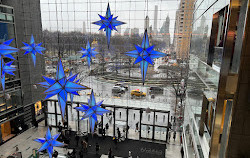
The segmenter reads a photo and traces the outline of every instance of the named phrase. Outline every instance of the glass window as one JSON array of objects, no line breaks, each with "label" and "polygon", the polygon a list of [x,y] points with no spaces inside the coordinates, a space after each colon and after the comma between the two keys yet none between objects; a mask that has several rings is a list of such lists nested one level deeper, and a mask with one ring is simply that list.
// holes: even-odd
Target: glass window
[{"label": "glass window", "polygon": [[11,15],[7,15],[7,20],[9,21],[13,21],[13,16]]}]

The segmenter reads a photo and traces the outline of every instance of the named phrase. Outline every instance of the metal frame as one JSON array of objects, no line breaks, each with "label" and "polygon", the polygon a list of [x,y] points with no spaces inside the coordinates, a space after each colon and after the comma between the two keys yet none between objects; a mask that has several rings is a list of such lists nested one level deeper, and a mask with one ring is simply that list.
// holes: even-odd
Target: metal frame
[{"label": "metal frame", "polygon": [[[155,127],[167,128],[166,129],[166,141],[168,140],[169,126],[169,124],[168,123],[167,126],[156,125],[155,122],[156,112],[168,114],[167,121],[169,123],[169,118],[170,120],[169,114],[170,116],[170,111],[168,111],[152,109],[151,110],[154,114],[153,120],[153,124],[148,124],[142,123],[142,113],[148,109],[144,108],[140,108],[132,107],[125,106],[127,107],[122,106],[118,106],[114,105],[103,104],[102,107],[105,108],[113,108],[113,136],[115,136],[116,124],[115,125],[116,119],[116,112],[118,108],[127,110],[126,111],[126,124],[128,127],[128,116],[129,112],[127,112],[131,109],[132,110],[138,110],[140,114],[139,125],[139,139],[145,139],[141,137],[141,129],[142,125],[148,125],[153,126],[152,133],[153,131],[151,140],[155,140]],[[54,114],[55,116],[56,122],[56,126],[52,125],[50,126],[55,127],[59,126],[58,125],[57,118],[58,113],[57,115],[56,101],[57,102],[59,101],[57,100],[47,99],[49,100],[45,100],[46,104],[44,103],[45,106],[49,105],[47,103],[47,102],[51,102],[52,106],[54,102],[54,108],[55,112],[53,113],[49,113],[47,107],[45,108],[46,110],[45,115],[46,121],[46,125],[48,124],[47,121],[47,114]],[[70,102],[67,102],[66,111],[66,115],[65,117],[67,121],[68,119],[68,106],[72,105],[71,104]],[[87,104],[87,102],[74,102],[72,103],[76,104],[78,108],[80,105],[81,104]],[[77,123],[77,130],[79,131],[80,120],[78,120]],[[103,121],[103,115],[101,118],[101,124],[102,128],[104,126]],[[77,111],[77,118],[79,118],[79,111]],[[128,138],[128,130],[126,133],[126,138]],[[159,141],[163,141],[161,140],[156,140]]]}]

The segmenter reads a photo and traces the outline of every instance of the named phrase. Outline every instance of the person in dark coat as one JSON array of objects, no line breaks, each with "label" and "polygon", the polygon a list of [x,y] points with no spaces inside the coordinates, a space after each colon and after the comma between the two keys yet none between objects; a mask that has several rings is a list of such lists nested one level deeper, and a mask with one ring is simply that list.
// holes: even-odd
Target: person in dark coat
[{"label": "person in dark coat", "polygon": [[174,131],[173,138],[175,142],[176,136],[176,131]]},{"label": "person in dark coat", "polygon": [[182,158],[184,158],[184,154],[183,145],[181,148],[181,152],[180,150]]},{"label": "person in dark coat", "polygon": [[108,158],[112,158],[112,149],[111,148],[109,149]]}]

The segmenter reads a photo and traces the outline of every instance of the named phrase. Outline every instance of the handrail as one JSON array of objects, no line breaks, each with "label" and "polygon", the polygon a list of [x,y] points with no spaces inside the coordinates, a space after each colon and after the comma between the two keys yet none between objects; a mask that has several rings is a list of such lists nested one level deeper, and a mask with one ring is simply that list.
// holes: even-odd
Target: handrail
[{"label": "handrail", "polygon": [[[119,108],[123,108],[127,109],[125,108],[136,110],[142,110],[146,111],[147,109],[148,108],[143,108],[131,107],[127,107],[115,105],[102,104],[102,107],[106,107]],[[168,110],[164,110],[150,109],[152,112],[159,112],[166,113],[170,113],[170,111]],[[73,101],[74,104],[87,104],[89,103],[85,102]],[[47,99],[42,101],[51,101],[58,102],[58,100],[51,99]],[[71,104],[71,101],[67,101],[67,104]]]},{"label": "handrail", "polygon": [[183,128],[182,132],[183,130],[182,137],[183,142],[184,156],[185,158],[189,158],[187,146],[186,137],[184,126],[181,128]]}]

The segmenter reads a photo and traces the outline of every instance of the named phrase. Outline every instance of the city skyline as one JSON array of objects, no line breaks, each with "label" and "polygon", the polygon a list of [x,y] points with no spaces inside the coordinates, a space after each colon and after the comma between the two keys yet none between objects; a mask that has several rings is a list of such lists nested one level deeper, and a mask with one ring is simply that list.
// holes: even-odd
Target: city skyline
[{"label": "city skyline", "polygon": [[[98,20],[99,17],[98,14],[103,14],[106,10],[106,3],[101,3],[101,5],[95,5],[95,3],[87,3],[87,1],[78,2],[74,1],[69,3],[65,0],[61,0],[60,2],[51,4],[48,9],[48,0],[41,0],[41,12],[43,25],[43,30],[56,31],[67,32],[79,30],[83,30],[83,20],[85,23],[86,32],[98,33],[99,28],[91,24],[91,22]],[[148,2],[148,10],[146,9],[147,4],[140,1],[131,5],[128,3],[121,0],[117,0],[116,2],[110,1],[110,8],[115,16],[119,16],[119,19],[127,23],[121,27],[122,34],[126,29],[138,28],[140,32],[144,32],[144,20],[147,14],[150,20],[148,25],[154,27],[154,20],[155,5],[159,6],[158,7],[157,30],[159,31],[165,20],[168,14],[171,17],[175,17],[175,12],[178,8],[178,1],[166,1]],[[173,38],[175,18],[170,18],[170,29],[171,39]]]}]

